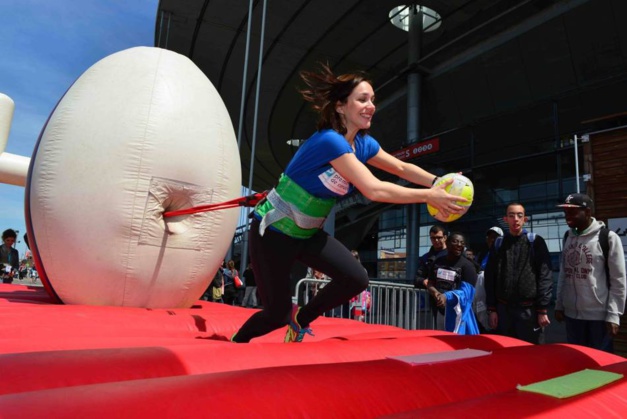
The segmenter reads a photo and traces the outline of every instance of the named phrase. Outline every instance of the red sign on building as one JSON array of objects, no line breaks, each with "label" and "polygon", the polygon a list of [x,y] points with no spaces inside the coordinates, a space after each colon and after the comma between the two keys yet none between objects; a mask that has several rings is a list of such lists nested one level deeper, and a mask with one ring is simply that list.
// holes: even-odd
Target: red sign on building
[{"label": "red sign on building", "polygon": [[429,140],[413,144],[409,146],[392,153],[391,154],[398,159],[403,161],[410,160],[418,156],[428,154],[439,151],[439,137],[436,137]]}]

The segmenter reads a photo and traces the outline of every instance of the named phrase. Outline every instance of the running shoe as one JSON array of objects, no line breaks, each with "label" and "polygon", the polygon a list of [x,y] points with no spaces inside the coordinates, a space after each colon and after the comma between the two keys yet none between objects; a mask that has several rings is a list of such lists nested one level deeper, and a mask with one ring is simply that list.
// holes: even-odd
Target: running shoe
[{"label": "running shoe", "polygon": [[295,303],[292,308],[292,312],[290,317],[290,321],[284,341],[285,343],[298,342],[302,342],[306,333],[312,336],[315,336],[310,328],[302,328],[298,323],[296,319],[300,309]]}]

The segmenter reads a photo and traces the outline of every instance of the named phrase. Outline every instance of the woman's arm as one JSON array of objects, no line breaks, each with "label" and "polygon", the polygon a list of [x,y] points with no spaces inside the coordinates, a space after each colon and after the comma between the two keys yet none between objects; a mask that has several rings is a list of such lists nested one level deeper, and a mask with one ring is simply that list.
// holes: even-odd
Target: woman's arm
[{"label": "woman's arm", "polygon": [[368,164],[404,179],[415,184],[430,187],[434,182],[436,176],[413,164],[407,163],[400,160],[386,152],[381,148],[377,154],[368,161]]},{"label": "woman's arm", "polygon": [[[364,196],[373,201],[401,204],[420,203],[427,203],[446,214],[461,212],[462,208],[455,201],[467,202],[467,199],[449,194],[444,190],[452,181],[430,189],[418,189],[405,187],[389,182],[382,181],[375,177],[369,169],[357,159],[353,153],[346,153],[330,162],[334,169],[345,179],[354,185]],[[433,179],[427,179],[428,184]]]}]

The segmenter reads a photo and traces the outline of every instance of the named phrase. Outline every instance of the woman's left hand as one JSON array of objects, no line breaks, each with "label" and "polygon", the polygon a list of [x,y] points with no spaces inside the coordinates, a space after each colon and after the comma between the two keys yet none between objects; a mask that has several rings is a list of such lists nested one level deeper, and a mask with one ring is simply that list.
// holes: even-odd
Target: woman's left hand
[{"label": "woman's left hand", "polygon": [[426,201],[430,205],[440,211],[446,217],[451,214],[461,213],[463,209],[458,203],[459,202],[465,203],[470,201],[463,197],[450,194],[446,191],[446,187],[452,184],[454,180],[450,179],[449,181],[445,182],[440,185],[433,187],[429,190],[430,194]]}]

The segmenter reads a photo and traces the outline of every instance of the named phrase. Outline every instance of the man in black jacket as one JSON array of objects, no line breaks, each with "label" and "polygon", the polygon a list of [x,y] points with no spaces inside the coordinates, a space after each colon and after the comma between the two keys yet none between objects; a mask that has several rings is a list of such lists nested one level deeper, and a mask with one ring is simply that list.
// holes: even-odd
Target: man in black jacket
[{"label": "man in black jacket", "polygon": [[547,246],[543,238],[526,231],[522,228],[527,221],[524,206],[518,203],[508,205],[504,219],[508,223],[509,233],[502,240],[498,239],[492,247],[485,273],[486,296],[489,315],[490,327],[497,330],[500,334],[517,338],[535,344],[544,343],[544,327],[550,323],[547,312],[551,297],[553,284],[550,258]]},{"label": "man in black jacket", "polygon": [[433,225],[430,229],[429,235],[432,246],[430,247],[429,251],[421,256],[418,261],[418,268],[415,279],[414,285],[419,288],[424,289],[425,290],[431,267],[436,258],[447,255],[446,243],[447,239],[447,233],[444,227],[440,225]]},{"label": "man in black jacket", "polygon": [[[426,289],[431,269],[435,260],[440,257],[447,255],[447,248],[446,244],[448,236],[444,227],[440,225],[433,225],[430,229],[429,236],[432,245],[427,253],[423,254],[419,259],[417,272],[414,281],[414,287],[421,289]],[[433,318],[433,327],[437,327],[438,309],[436,305],[436,301],[430,298],[431,301],[430,306]]]}]

